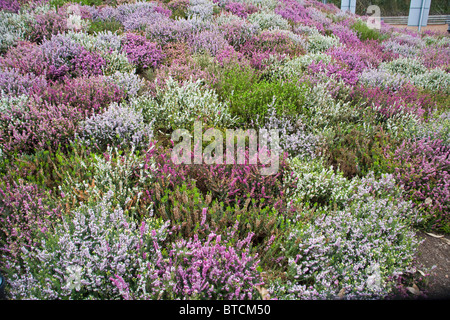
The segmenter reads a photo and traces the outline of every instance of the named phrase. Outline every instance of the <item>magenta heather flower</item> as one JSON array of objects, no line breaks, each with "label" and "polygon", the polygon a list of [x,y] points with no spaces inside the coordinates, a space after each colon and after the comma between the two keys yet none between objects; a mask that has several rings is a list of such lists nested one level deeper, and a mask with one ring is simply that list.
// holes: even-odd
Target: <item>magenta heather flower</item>
[{"label": "magenta heather flower", "polygon": [[134,64],[139,68],[144,69],[151,68],[156,68],[162,61],[165,56],[160,48],[158,44],[148,41],[145,37],[132,33],[128,33],[124,39],[123,50],[127,55],[129,61]]},{"label": "magenta heather flower", "polygon": [[37,76],[32,73],[21,74],[18,70],[14,69],[9,69],[5,70],[0,70],[0,95],[5,94],[9,96],[28,95],[32,95],[33,93],[41,91],[45,89],[47,85],[46,79],[42,76]]},{"label": "magenta heather flower", "polygon": [[19,0],[0,0],[0,10],[4,10],[10,12],[16,13],[19,11],[21,4]]},{"label": "magenta heather flower", "polygon": [[137,277],[137,288],[130,289],[130,284],[121,277],[110,278],[125,299],[210,299],[241,300],[254,298],[256,294],[256,286],[264,284],[257,269],[259,261],[253,256],[249,254],[249,247],[252,234],[243,240],[239,240],[234,246],[223,240],[220,235],[210,233],[207,239],[199,239],[197,235],[187,240],[182,239],[174,243],[166,249],[168,253],[163,253],[162,249],[155,240],[153,244],[155,255],[154,261],[148,264],[147,270],[143,270]]},{"label": "magenta heather flower", "polygon": [[102,69],[105,65],[105,60],[98,54],[94,52],[91,52],[83,48],[82,48],[79,54],[71,60],[72,68],[73,72],[75,76],[92,76],[104,74]]},{"label": "magenta heather flower", "polygon": [[431,213],[428,217],[429,221],[426,222],[430,228],[437,229],[444,227],[448,228],[450,224],[450,148],[442,143],[442,139],[432,139],[425,138],[416,140],[406,140],[395,150],[394,154],[390,156],[393,162],[393,169],[395,173],[395,177],[403,184],[408,195],[418,206],[427,210]]},{"label": "magenta heather flower", "polygon": [[329,77],[334,76],[337,80],[341,80],[345,83],[354,86],[358,81],[358,73],[354,70],[349,69],[348,67],[341,63],[341,64],[337,63],[333,64],[333,63],[327,65],[322,61],[316,62],[312,62],[308,67],[309,72],[313,74],[322,73],[326,74]]},{"label": "magenta heather flower", "polygon": [[228,12],[229,11],[235,15],[240,17],[243,18],[247,18],[247,16],[253,13],[258,12],[258,8],[255,6],[251,4],[247,4],[239,2],[231,2],[227,4],[226,3],[225,8]]},{"label": "magenta heather flower", "polygon": [[54,105],[46,103],[37,103],[31,102],[25,107],[19,107],[13,108],[7,112],[0,113],[0,141],[3,145],[4,151],[8,152],[29,153],[34,153],[36,149],[45,149],[56,150],[61,146],[67,146],[74,137],[77,127],[77,122],[83,119],[83,114],[78,112],[75,108],[65,105]]},{"label": "magenta heather flower", "polygon": [[53,205],[45,193],[35,185],[25,183],[21,181],[18,183],[14,182],[11,184],[7,183],[0,186],[0,255],[7,260],[1,259],[3,268],[3,263],[11,258],[15,258],[20,254],[22,246],[29,248],[38,244],[40,238],[35,236],[39,231],[46,231],[50,226],[50,221],[59,218],[61,214],[61,208]]},{"label": "magenta heather flower", "polygon": [[60,104],[70,106],[86,117],[98,112],[113,102],[120,102],[125,96],[124,91],[105,77],[101,76],[94,76],[92,77],[82,77],[70,79],[63,83],[57,83],[50,86],[43,92],[41,94],[42,99],[52,104],[58,105]]},{"label": "magenta heather flower", "polygon": [[48,65],[45,59],[43,51],[38,45],[29,42],[23,41],[24,42],[19,42],[17,46],[11,47],[3,57],[0,57],[0,66],[4,68],[13,69],[17,70],[22,74],[32,73],[38,76],[42,75],[46,75]]}]

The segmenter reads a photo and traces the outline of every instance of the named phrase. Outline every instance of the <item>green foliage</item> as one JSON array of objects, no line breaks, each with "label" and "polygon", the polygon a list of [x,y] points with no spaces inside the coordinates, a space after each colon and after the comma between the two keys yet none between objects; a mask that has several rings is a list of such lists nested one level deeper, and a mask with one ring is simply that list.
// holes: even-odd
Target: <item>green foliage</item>
[{"label": "green foliage", "polygon": [[49,5],[53,7],[57,7],[57,8],[61,7],[67,3],[77,3],[81,5],[97,6],[102,5],[104,1],[100,0],[49,0]]},{"label": "green foliage", "polygon": [[361,20],[358,19],[356,23],[351,26],[352,29],[357,32],[359,39],[363,41],[368,40],[378,40],[382,37],[381,36],[380,32],[374,29],[369,28],[366,23]]},{"label": "green foliage", "polygon": [[41,150],[31,155],[22,154],[20,155],[16,154],[8,159],[4,159],[0,164],[0,170],[9,180],[14,181],[23,180],[54,191],[62,182],[65,176],[70,176],[77,177],[81,179],[90,179],[90,174],[88,170],[81,170],[86,167],[85,163],[90,163],[89,160],[91,153],[86,147],[76,143],[70,145],[69,151],[63,152],[60,148],[56,151],[46,150]]},{"label": "green foliage", "polygon": [[337,126],[334,131],[327,136],[327,145],[325,153],[328,158],[329,164],[339,167],[344,173],[345,177],[362,176],[373,170],[378,177],[381,173],[390,172],[384,151],[388,144],[397,143],[390,135],[383,130],[382,126],[367,126],[365,130],[361,124],[356,124],[343,127]]},{"label": "green foliage", "polygon": [[123,27],[122,24],[118,21],[114,19],[110,19],[106,20],[92,21],[89,28],[88,32],[92,34],[97,33],[103,31],[107,31],[116,32],[119,34],[123,31]]},{"label": "green foliage", "polygon": [[[227,206],[222,202],[214,200],[209,192],[205,197],[196,186],[185,183],[172,190],[163,189],[159,184],[155,184],[153,198],[155,205],[155,213],[156,217],[171,221],[172,230],[177,231],[171,236],[186,238],[196,235],[207,238],[210,229],[225,237],[237,224],[237,230],[232,233],[234,238],[228,240],[232,242],[246,238],[249,233],[253,233],[252,242],[252,252],[256,252],[265,263],[272,264],[273,256],[265,255],[270,246],[273,250],[279,243],[273,245],[274,239],[286,233],[292,220],[297,208],[282,213],[272,208],[256,204],[254,199],[247,198],[242,205]],[[207,224],[208,228],[203,227],[202,221]]]},{"label": "green foliage", "polygon": [[143,194],[141,190],[146,185],[150,183],[152,176],[149,169],[144,169],[143,164],[144,160],[142,154],[138,151],[131,150],[126,152],[109,147],[103,155],[91,154],[87,161],[78,160],[80,165],[77,175],[71,175],[66,171],[60,188],[64,196],[63,200],[66,206],[76,206],[80,203],[95,203],[99,201],[109,192],[113,195],[110,201],[113,207],[118,207],[125,211],[129,216],[138,219],[149,215],[152,205],[141,199]]},{"label": "green foliage", "polygon": [[261,79],[248,67],[241,68],[237,67],[228,70],[218,84],[218,91],[221,98],[228,101],[230,105],[230,111],[233,116],[238,116],[245,124],[251,121],[262,120],[267,114],[269,106],[273,106],[277,111],[277,115],[288,115],[293,116],[298,114],[303,104],[308,86],[305,84],[300,85],[292,81],[286,81],[278,80],[272,81]]}]

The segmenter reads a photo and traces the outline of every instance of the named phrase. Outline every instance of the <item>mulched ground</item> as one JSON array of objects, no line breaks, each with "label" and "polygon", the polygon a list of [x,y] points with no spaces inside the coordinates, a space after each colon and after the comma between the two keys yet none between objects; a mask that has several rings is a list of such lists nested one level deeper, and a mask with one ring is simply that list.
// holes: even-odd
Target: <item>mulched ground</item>
[{"label": "mulched ground", "polygon": [[419,249],[418,262],[426,268],[431,268],[437,266],[432,270],[430,272],[430,279],[429,287],[426,291],[427,299],[450,299],[450,236],[446,235],[440,238],[434,237],[423,232],[419,231],[417,235],[420,239],[424,239],[423,243],[420,245]]},{"label": "mulched ground", "polygon": [[[448,25],[446,24],[444,25],[430,25],[421,28],[421,31],[425,31],[428,30],[440,32],[445,33],[447,33]],[[418,27],[412,27],[405,25],[391,25],[398,28],[406,28],[409,30],[417,31],[418,29]]]}]

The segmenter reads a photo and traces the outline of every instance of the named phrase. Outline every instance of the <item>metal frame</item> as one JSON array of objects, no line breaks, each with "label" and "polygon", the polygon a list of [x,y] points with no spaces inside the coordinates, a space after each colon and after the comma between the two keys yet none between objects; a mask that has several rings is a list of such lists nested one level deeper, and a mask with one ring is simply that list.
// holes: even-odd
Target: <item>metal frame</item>
[{"label": "metal frame", "polygon": [[411,2],[408,20],[408,26],[417,26],[419,32],[421,31],[421,27],[426,26],[427,26],[428,22],[428,18],[431,4],[431,0],[411,0]]}]

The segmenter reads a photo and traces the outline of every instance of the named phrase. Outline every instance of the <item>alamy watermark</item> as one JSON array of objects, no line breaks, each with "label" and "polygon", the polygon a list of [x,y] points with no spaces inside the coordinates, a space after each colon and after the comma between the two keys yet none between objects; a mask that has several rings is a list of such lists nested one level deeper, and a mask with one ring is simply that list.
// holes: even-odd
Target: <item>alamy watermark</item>
[{"label": "alamy watermark", "polygon": [[[203,123],[197,120],[194,124],[194,132],[193,137],[188,129],[177,129],[172,134],[172,140],[174,144],[171,156],[172,161],[176,164],[237,164],[241,165],[248,164],[255,165],[259,163],[263,165],[261,172],[262,175],[272,175],[278,173],[280,152],[279,135],[278,130],[259,129],[258,133],[255,129],[225,129],[225,136],[220,129],[210,128],[203,132]],[[206,146],[203,150],[203,142],[211,142]]]},{"label": "alamy watermark", "polygon": [[367,10],[367,15],[371,14],[368,19],[367,22],[368,27],[372,29],[375,29],[380,30],[381,28],[381,10],[379,6],[375,5],[370,5]]},{"label": "alamy watermark", "polygon": [[86,23],[86,22],[82,20],[81,11],[79,6],[74,4],[69,6],[68,7],[66,11],[67,15],[68,15],[67,20],[67,25],[68,29],[75,30],[81,30],[82,28]]}]

